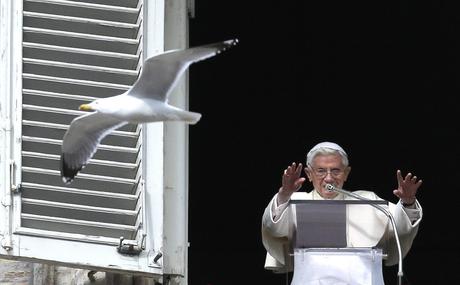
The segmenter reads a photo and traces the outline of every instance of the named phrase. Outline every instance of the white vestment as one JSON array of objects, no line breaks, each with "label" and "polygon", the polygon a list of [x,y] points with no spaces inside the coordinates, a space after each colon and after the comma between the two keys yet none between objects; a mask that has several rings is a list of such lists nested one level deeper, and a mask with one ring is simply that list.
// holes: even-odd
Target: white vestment
[{"label": "white vestment", "polygon": [[[369,248],[374,247],[381,248],[387,256],[383,263],[388,266],[397,264],[399,259],[397,246],[391,224],[385,214],[370,206],[368,207],[355,207],[348,211],[347,216],[347,247],[360,247]],[[262,222],[262,241],[267,253],[265,264],[265,268],[277,272],[283,272],[292,271],[294,262],[292,254],[290,255],[288,234],[289,230],[290,215],[291,207],[286,207],[274,220],[274,214],[276,194],[264,211]],[[400,242],[403,257],[407,254],[417,233],[419,224],[422,218],[422,209],[417,200],[415,204],[415,209],[410,209],[404,208],[400,202],[396,204],[389,202],[387,208],[394,217]],[[316,200],[323,199],[315,190],[308,193],[304,192],[297,192],[293,194],[292,199],[297,199]],[[381,199],[375,193],[368,191],[354,191],[353,193],[357,194],[365,198],[373,200]],[[340,193],[334,199],[344,200],[353,199]]]}]

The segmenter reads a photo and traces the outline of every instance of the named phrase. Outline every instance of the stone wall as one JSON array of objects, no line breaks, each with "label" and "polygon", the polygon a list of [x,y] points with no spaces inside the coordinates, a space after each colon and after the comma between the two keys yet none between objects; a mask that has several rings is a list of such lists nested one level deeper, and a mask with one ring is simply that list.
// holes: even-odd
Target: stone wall
[{"label": "stone wall", "polygon": [[153,279],[121,274],[117,274],[101,272],[94,272],[89,270],[72,268],[36,263],[23,262],[10,260],[0,260],[0,285],[156,285]]}]

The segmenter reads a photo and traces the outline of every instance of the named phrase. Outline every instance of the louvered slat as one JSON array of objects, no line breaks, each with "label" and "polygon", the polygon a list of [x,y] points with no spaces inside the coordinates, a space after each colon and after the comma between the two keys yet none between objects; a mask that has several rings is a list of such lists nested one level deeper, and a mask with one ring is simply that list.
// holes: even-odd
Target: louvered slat
[{"label": "louvered slat", "polygon": [[23,213],[21,214],[22,222],[22,226],[26,227],[43,229],[49,231],[59,232],[64,228],[67,233],[73,233],[85,235],[94,235],[94,232],[99,232],[98,236],[117,238],[118,235],[132,238],[136,231],[136,227],[132,226],[113,224],[115,223],[107,223],[95,222],[73,219],[53,217],[52,216],[36,215]]},{"label": "louvered slat", "polygon": [[83,14],[87,18],[109,21],[118,21],[128,23],[136,23],[140,22],[139,16],[141,4],[140,1],[135,1],[136,3],[135,7],[130,7],[134,1],[110,1],[112,5],[107,5],[108,2],[104,1],[98,1],[100,3],[95,3],[96,1],[77,1],[55,0],[26,0],[24,3],[24,10],[28,11],[46,13],[50,13],[60,15],[79,17]]},{"label": "louvered slat", "polygon": [[[138,55],[112,52],[101,51],[89,49],[41,44],[28,42],[23,44],[23,57],[30,58],[32,53],[35,58],[47,60],[54,60],[62,62],[75,63],[90,64],[94,66],[100,66],[124,69],[135,69],[138,63],[139,57]],[[78,53],[78,57],[74,56]]]},{"label": "louvered slat", "polygon": [[139,74],[135,71],[95,66],[70,63],[64,63],[55,61],[43,60],[39,59],[23,58],[24,66],[24,72],[27,73],[56,77],[60,77],[71,78],[79,80],[85,80],[85,81],[97,79],[100,83],[109,83],[127,85],[132,85]]},{"label": "louvered slat", "polygon": [[26,198],[37,199],[66,203],[77,203],[83,205],[93,206],[106,205],[110,205],[114,208],[127,210],[136,208],[139,201],[140,192],[133,194],[123,194],[82,189],[71,187],[53,186],[34,183],[22,183],[22,196]]},{"label": "louvered slat", "polygon": [[[139,180],[138,178],[130,179],[107,176],[97,175],[82,173],[80,179],[72,183],[72,187],[79,189],[87,189],[93,191],[98,191],[125,194],[133,194],[139,191],[138,188],[142,186],[138,185]],[[60,172],[56,170],[52,170],[41,168],[24,166],[22,169],[23,181],[33,181],[34,183],[52,186],[62,186],[62,180],[60,176]]]},{"label": "louvered slat", "polygon": [[87,221],[129,225],[135,225],[138,212],[137,210],[127,210],[108,208],[109,205],[103,205],[106,207],[98,206],[91,206],[69,203],[65,203],[27,198],[23,198],[22,205],[22,213],[40,213],[45,216],[66,218]]},{"label": "louvered slat", "polygon": [[24,24],[27,26],[31,26],[39,28],[44,27],[44,28],[58,26],[60,31],[69,31],[86,33],[90,24],[92,28],[91,33],[98,35],[113,36],[125,38],[129,38],[137,35],[137,31],[141,25],[120,22],[99,20],[87,18],[66,16],[46,13],[26,12],[23,13],[24,19]]},{"label": "louvered slat", "polygon": [[[137,172],[138,164],[136,163],[128,163],[105,160],[91,159],[88,166],[87,172],[97,175],[103,175],[108,172],[109,172],[114,176],[121,178],[126,178],[135,177]],[[35,152],[23,151],[22,154],[23,164],[27,165],[33,168],[58,169],[60,162],[60,156],[51,154],[41,153]]]},{"label": "louvered slat", "polygon": [[53,0],[24,0],[23,32],[22,186],[21,223],[20,232],[24,234],[65,237],[72,239],[111,244],[121,236],[127,239],[138,239],[142,222],[143,188],[142,183],[141,138],[142,130],[140,126],[130,124],[112,133],[104,139],[95,155],[70,186],[64,185],[60,176],[60,154],[63,136],[73,118],[85,113],[77,109],[79,105],[93,100],[123,93],[134,83],[139,73],[142,54],[142,1],[133,0],[81,1]]}]

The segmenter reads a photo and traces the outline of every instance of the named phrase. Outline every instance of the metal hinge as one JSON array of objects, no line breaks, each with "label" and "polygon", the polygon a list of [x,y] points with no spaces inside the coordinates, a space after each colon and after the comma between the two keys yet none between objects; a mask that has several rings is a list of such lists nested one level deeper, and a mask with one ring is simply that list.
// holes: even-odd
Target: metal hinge
[{"label": "metal hinge", "polygon": [[10,160],[10,175],[11,191],[15,193],[18,193],[21,189],[21,183],[15,184],[16,170],[16,164],[14,160]]},{"label": "metal hinge", "polygon": [[120,254],[133,255],[139,255],[142,250],[145,250],[145,244],[146,234],[144,233],[140,242],[140,243],[136,240],[131,240],[125,241],[124,237],[120,237],[120,241],[117,250]]},{"label": "metal hinge", "polygon": [[150,250],[148,256],[148,266],[151,267],[162,268],[162,260],[163,254],[160,250],[156,251],[154,250]]},{"label": "metal hinge", "polygon": [[13,249],[12,240],[12,236],[10,235],[4,235],[3,239],[1,241],[1,245],[5,251],[11,251]]}]

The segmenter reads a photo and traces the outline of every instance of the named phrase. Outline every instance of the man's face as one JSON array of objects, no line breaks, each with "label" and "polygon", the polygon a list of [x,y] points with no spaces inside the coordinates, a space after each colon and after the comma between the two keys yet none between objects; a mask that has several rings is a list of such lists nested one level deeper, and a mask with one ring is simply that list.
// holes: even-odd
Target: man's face
[{"label": "man's face", "polygon": [[337,154],[330,154],[326,155],[317,155],[313,160],[311,166],[307,166],[305,171],[309,180],[313,185],[316,191],[325,199],[331,199],[338,195],[338,193],[333,191],[329,191],[325,188],[327,184],[331,184],[339,188],[342,188],[345,181],[346,181],[351,168],[343,166],[341,156]]}]

